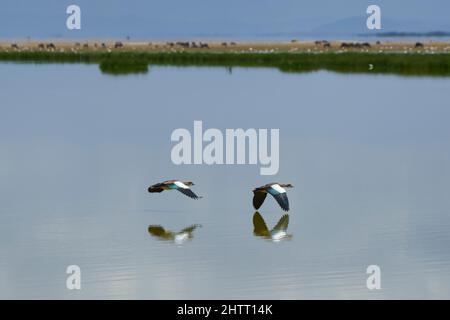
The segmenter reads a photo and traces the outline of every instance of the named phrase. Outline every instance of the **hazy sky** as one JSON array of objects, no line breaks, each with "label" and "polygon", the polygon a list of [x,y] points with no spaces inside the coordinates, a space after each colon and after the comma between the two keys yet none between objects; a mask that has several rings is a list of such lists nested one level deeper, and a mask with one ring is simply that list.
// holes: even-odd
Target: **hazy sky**
[{"label": "hazy sky", "polygon": [[[114,37],[128,35],[139,36],[196,35],[244,35],[276,33],[287,33],[307,31],[333,22],[352,17],[360,17],[363,24],[366,14],[366,9],[369,4],[377,4],[381,6],[383,19],[389,20],[402,21],[408,29],[428,30],[442,27],[450,27],[450,20],[448,14],[450,10],[450,2],[445,0],[379,1],[351,0],[338,1],[334,0],[301,1],[297,0],[221,0],[166,0],[162,1],[146,0],[110,0],[106,1],[76,0],[42,0],[38,1],[14,0],[2,0],[0,6],[0,38],[13,37],[36,37],[109,36]],[[65,9],[69,4],[78,4],[82,10],[82,31],[68,32],[65,26],[66,15]]]}]

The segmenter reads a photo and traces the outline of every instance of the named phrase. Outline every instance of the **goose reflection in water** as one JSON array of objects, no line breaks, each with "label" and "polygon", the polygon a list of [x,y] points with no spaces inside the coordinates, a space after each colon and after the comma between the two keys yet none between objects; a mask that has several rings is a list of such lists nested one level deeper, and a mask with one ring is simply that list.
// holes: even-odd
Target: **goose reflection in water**
[{"label": "goose reflection in water", "polygon": [[195,224],[185,228],[178,232],[173,232],[165,229],[159,225],[151,225],[148,227],[148,231],[152,236],[164,241],[171,241],[177,244],[182,244],[189,240],[193,239],[193,234],[195,230],[202,226],[198,224]]},{"label": "goose reflection in water", "polygon": [[283,215],[279,220],[275,227],[269,230],[263,218],[260,213],[256,211],[253,216],[254,235],[265,238],[272,241],[276,242],[284,240],[290,240],[292,237],[292,235],[287,233],[287,230],[289,222],[289,215],[287,214]]}]

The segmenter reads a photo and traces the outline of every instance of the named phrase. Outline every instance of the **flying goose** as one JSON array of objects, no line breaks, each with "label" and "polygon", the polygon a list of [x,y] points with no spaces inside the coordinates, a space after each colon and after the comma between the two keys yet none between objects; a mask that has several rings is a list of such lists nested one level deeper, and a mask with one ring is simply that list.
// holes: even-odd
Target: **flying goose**
[{"label": "flying goose", "polygon": [[202,226],[198,224],[195,224],[185,228],[179,232],[174,232],[166,230],[160,225],[151,225],[148,227],[148,231],[152,236],[156,237],[160,240],[173,241],[177,244],[181,244],[193,238],[193,231],[197,228]]},{"label": "flying goose", "polygon": [[254,235],[266,238],[275,241],[279,241],[285,239],[291,239],[292,235],[287,234],[287,230],[289,222],[289,215],[287,214],[283,215],[273,229],[269,231],[269,230],[263,218],[259,212],[255,212],[253,216]]},{"label": "flying goose", "polygon": [[163,182],[159,183],[153,185],[148,188],[148,192],[153,193],[157,192],[158,193],[159,193],[165,190],[177,190],[189,197],[194,199],[198,199],[202,197],[197,196],[190,188],[190,186],[194,185],[194,183],[189,181],[190,182],[184,182],[177,180],[168,180]]},{"label": "flying goose", "polygon": [[253,205],[255,209],[259,209],[263,203],[268,193],[272,195],[284,211],[289,211],[289,203],[285,188],[290,188],[294,187],[290,184],[270,183],[261,187],[255,188],[253,191],[254,195],[253,200]]}]

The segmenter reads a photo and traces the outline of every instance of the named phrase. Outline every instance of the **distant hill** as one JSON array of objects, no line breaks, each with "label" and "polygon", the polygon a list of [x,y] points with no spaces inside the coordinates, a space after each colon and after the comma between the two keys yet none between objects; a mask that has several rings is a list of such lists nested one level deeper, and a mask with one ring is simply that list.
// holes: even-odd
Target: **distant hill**
[{"label": "distant hill", "polygon": [[419,32],[401,32],[392,31],[388,32],[384,32],[370,33],[360,34],[360,36],[367,36],[386,37],[450,37],[450,32],[442,31]]},{"label": "distant hill", "polygon": [[[383,36],[389,37],[396,36],[409,36],[438,37],[440,36],[445,37],[449,37],[449,32],[439,30],[449,30],[450,30],[450,21],[423,21],[392,19],[382,17],[382,30],[368,30],[366,26],[367,16],[361,16],[359,17],[351,17],[335,21],[318,27],[311,30],[312,34],[344,35]],[[431,30],[437,30],[439,31],[429,31]]]}]

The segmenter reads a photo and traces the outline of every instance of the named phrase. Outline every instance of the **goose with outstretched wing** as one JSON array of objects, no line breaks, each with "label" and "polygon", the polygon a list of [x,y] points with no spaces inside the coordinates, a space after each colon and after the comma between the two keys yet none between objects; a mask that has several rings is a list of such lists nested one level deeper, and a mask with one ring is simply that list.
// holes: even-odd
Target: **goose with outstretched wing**
[{"label": "goose with outstretched wing", "polygon": [[280,206],[284,211],[289,211],[289,202],[285,188],[290,188],[294,187],[290,184],[270,183],[263,186],[254,189],[253,191],[254,195],[253,200],[253,205],[255,209],[259,209],[262,205],[266,198],[267,194],[272,195]]},{"label": "goose with outstretched wing", "polygon": [[198,199],[202,197],[197,196],[190,188],[190,186],[194,185],[194,183],[189,181],[188,182],[184,182],[177,180],[168,180],[153,185],[148,188],[148,192],[153,193],[159,193],[165,190],[177,190],[187,196],[193,199]]}]

